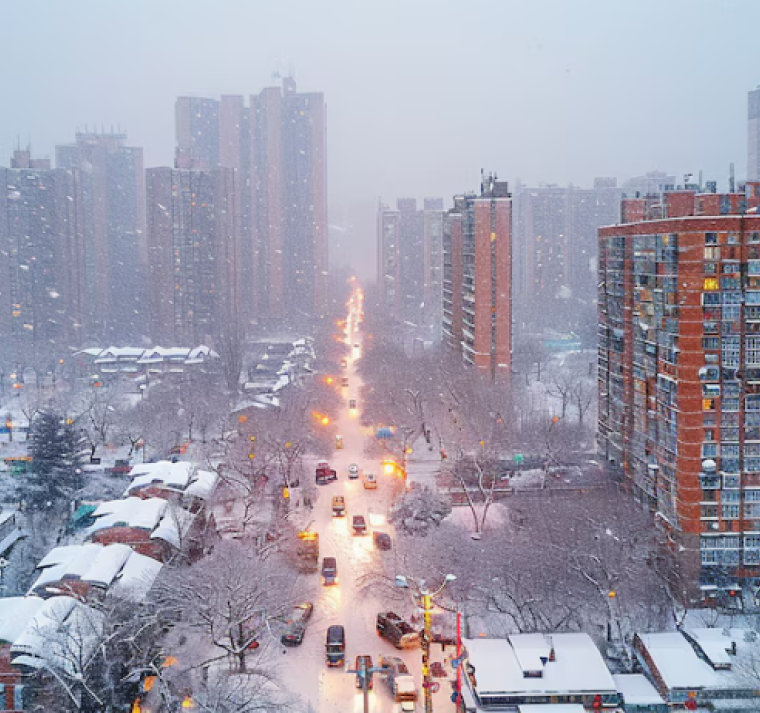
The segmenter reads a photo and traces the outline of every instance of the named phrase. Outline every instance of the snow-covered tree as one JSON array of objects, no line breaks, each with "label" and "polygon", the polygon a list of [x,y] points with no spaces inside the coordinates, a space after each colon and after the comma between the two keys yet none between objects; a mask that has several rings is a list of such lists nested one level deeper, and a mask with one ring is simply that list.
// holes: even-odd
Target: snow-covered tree
[{"label": "snow-covered tree", "polygon": [[440,495],[428,486],[413,485],[411,489],[399,498],[390,510],[389,521],[395,524],[398,529],[408,534],[426,536],[434,526],[438,526],[451,511],[451,504],[448,499]]},{"label": "snow-covered tree", "polygon": [[83,484],[82,465],[82,440],[76,427],[63,418],[60,414],[51,412],[41,412],[35,417],[30,430],[30,443],[29,452],[32,459],[29,471],[18,483],[20,497],[33,509],[52,508],[61,509],[69,503]]}]

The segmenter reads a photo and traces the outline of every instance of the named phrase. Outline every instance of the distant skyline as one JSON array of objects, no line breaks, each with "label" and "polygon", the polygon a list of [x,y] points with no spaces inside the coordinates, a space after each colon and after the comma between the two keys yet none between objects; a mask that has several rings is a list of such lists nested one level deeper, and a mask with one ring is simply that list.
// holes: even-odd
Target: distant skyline
[{"label": "distant skyline", "polygon": [[272,73],[294,71],[300,91],[323,91],[327,101],[329,200],[333,208],[395,201],[396,197],[442,196],[448,206],[452,193],[477,188],[481,167],[511,182],[591,185],[595,176],[629,177],[657,169],[677,174],[698,172],[726,187],[730,162],[735,162],[737,179],[745,178],[747,153],[747,94],[760,84],[756,39],[760,8],[757,0],[682,0],[612,3],[601,0],[546,1],[485,0],[466,4],[444,0],[387,0],[360,4],[346,1],[269,3],[199,0],[74,0],[64,3],[29,0],[3,4],[0,38],[7,60],[0,65],[0,165],[6,165],[17,140],[41,156],[53,156],[55,144],[72,142],[76,129],[118,126],[127,131],[130,145],[145,147],[145,166],[172,166],[175,146],[174,101],[180,95],[254,94],[273,83]]}]

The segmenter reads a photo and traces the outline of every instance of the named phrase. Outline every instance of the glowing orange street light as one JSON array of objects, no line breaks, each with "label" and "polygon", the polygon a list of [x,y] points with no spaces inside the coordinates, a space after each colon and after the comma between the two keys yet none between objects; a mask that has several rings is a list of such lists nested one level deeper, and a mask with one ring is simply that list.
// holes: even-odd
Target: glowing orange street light
[{"label": "glowing orange street light", "polygon": [[334,382],[334,381],[333,377],[328,376],[325,380],[328,385],[332,385]]},{"label": "glowing orange street light", "polygon": [[322,426],[323,425],[327,425],[331,422],[330,421],[329,417],[325,416],[324,415],[321,419]]}]

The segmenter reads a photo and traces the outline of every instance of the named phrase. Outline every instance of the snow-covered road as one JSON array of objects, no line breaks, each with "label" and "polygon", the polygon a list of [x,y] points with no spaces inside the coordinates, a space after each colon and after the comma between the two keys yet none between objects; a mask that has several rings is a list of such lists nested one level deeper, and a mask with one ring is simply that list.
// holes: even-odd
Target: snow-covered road
[{"label": "snow-covered road", "polygon": [[[339,582],[338,586],[320,587],[313,617],[301,646],[288,649],[283,658],[282,671],[286,685],[295,690],[319,713],[360,713],[364,710],[362,691],[356,688],[356,676],[346,672],[354,668],[356,655],[369,654],[377,666],[379,654],[401,656],[409,666],[419,689],[421,658],[419,649],[401,652],[375,634],[376,615],[383,607],[383,588],[369,592],[357,586],[357,578],[376,559],[390,554],[374,549],[372,533],[378,531],[389,533],[395,543],[394,529],[386,520],[391,494],[389,476],[383,473],[380,462],[365,459],[363,455],[365,439],[373,436],[360,426],[359,410],[348,410],[349,399],[356,399],[361,410],[360,382],[354,367],[355,360],[360,358],[361,338],[355,313],[347,322],[351,329],[346,336],[352,351],[343,375],[349,375],[349,385],[341,389],[346,405],[339,419],[338,432],[343,436],[344,448],[335,452],[330,464],[338,472],[338,481],[318,487],[318,497],[314,508],[312,529],[320,533],[320,567],[323,556],[333,556],[337,559]],[[344,625],[346,633],[346,666],[328,669],[325,662],[325,641],[327,628],[334,624]],[[391,713],[397,709],[385,681],[375,676],[373,689],[369,695],[369,710],[373,713]],[[354,462],[364,471],[377,475],[378,489],[365,489],[361,479],[348,479],[348,465]],[[441,679],[441,690],[435,697],[435,710],[447,712],[455,710],[449,699],[450,685]],[[353,536],[351,521],[352,515],[365,515],[370,533],[365,536]],[[332,496],[345,496],[347,517],[333,519],[331,508]],[[441,660],[440,647],[436,646],[432,658]],[[421,699],[417,710],[425,709]],[[394,605],[386,601],[384,609]]]}]

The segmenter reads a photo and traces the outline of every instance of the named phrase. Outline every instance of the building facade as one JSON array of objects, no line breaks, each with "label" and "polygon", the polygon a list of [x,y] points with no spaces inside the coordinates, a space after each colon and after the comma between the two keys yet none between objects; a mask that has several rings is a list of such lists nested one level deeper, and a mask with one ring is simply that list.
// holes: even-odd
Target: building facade
[{"label": "building facade", "polygon": [[0,337],[26,345],[55,346],[60,353],[82,341],[85,315],[85,300],[83,280],[83,240],[81,206],[77,193],[78,177],[74,172],[63,169],[51,169],[49,160],[32,159],[28,151],[16,151],[11,161],[12,168],[0,168],[0,178],[5,188],[0,193]]},{"label": "building facade", "polygon": [[460,353],[465,362],[476,367],[497,382],[508,382],[511,368],[512,312],[512,264],[511,241],[512,199],[506,182],[490,176],[483,178],[480,195],[472,194],[454,196],[454,207],[445,215],[443,235],[443,340],[451,348]]},{"label": "building facade", "polygon": [[397,199],[397,206],[394,211],[384,204],[379,204],[377,218],[377,280],[380,292],[379,299],[388,316],[400,323],[406,323],[416,338],[434,342],[440,342],[442,311],[442,270],[443,266],[442,243],[444,210],[442,199],[428,198],[424,199],[422,211],[418,209],[416,198]]},{"label": "building facade", "polygon": [[294,79],[285,77],[281,87],[269,87],[250,97],[247,107],[243,96],[227,95],[219,99],[180,97],[176,103],[177,142],[176,167],[186,169],[232,168],[237,174],[241,242],[239,256],[243,277],[241,289],[242,320],[246,325],[269,320],[307,325],[314,316],[323,314],[326,301],[327,258],[326,107],[322,93],[298,93]]},{"label": "building facade", "polygon": [[747,169],[747,181],[760,181],[760,86],[755,90],[748,93],[748,146]]},{"label": "building facade", "polygon": [[760,202],[760,183],[748,184],[746,193],[716,194],[685,190],[668,192],[659,197],[623,199],[621,224],[599,230],[599,445],[613,473],[630,486],[636,496],[656,517],[675,544],[686,571],[699,576],[704,596],[719,596],[744,580],[748,586],[760,585],[760,217],[755,213]]},{"label": "building facade", "polygon": [[217,169],[208,171],[156,168],[147,170],[148,242],[150,268],[149,283],[151,337],[175,343],[216,343],[230,329],[236,327],[240,308],[240,289],[241,279],[239,217],[235,169]]},{"label": "building facade", "polygon": [[56,166],[74,173],[77,184],[71,198],[81,205],[83,244],[83,285],[85,308],[84,332],[89,336],[109,340],[136,338],[143,334],[147,306],[142,298],[145,290],[144,278],[147,273],[147,246],[145,232],[145,195],[142,148],[125,146],[126,133],[77,133],[75,144],[56,146]]},{"label": "building facade", "polygon": [[596,178],[592,189],[567,186],[520,187],[515,194],[514,284],[515,310],[518,323],[530,325],[531,329],[579,330],[595,317],[597,250],[597,229],[614,222],[618,216],[621,193],[614,178]]}]

